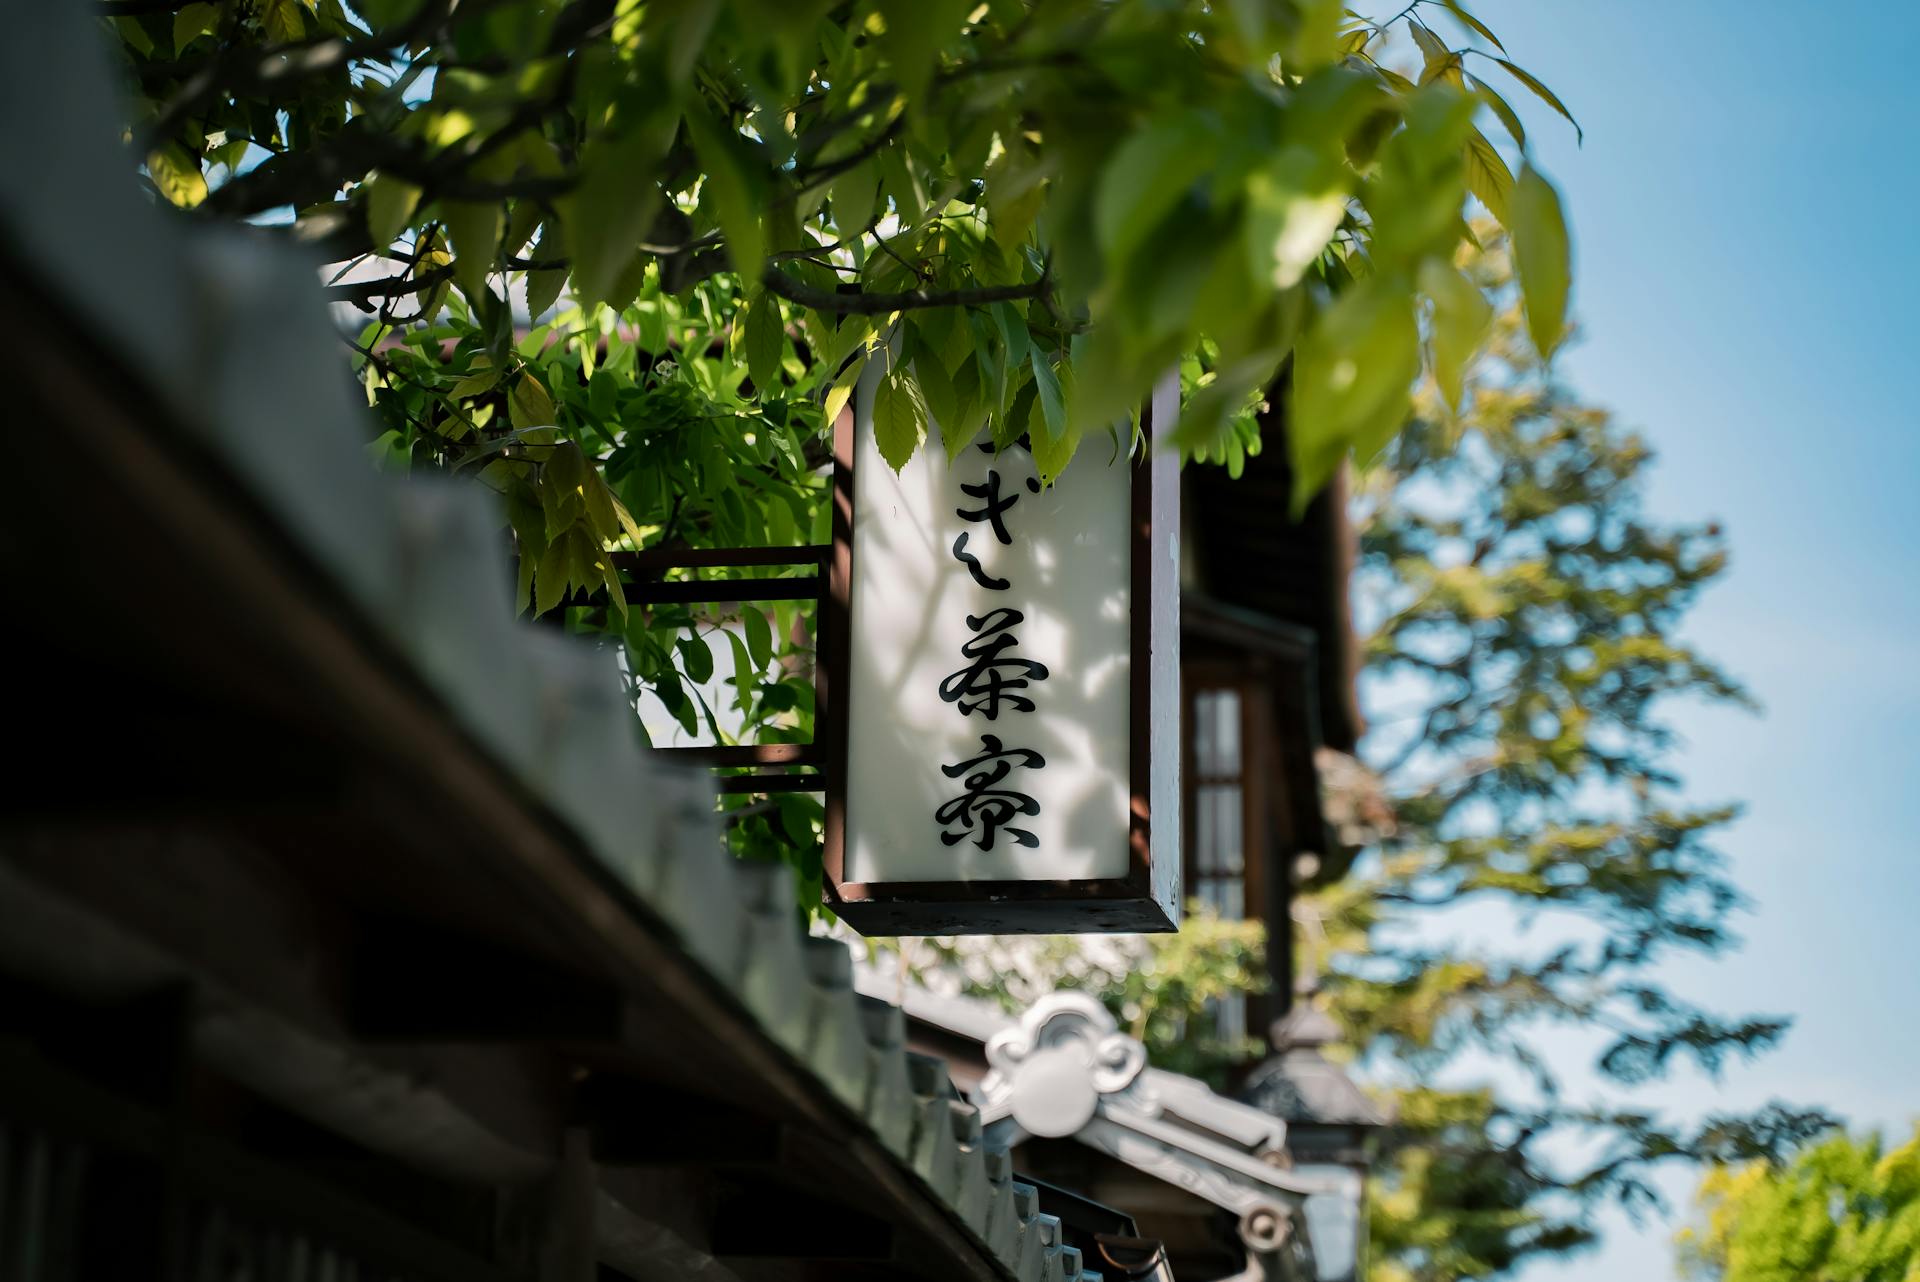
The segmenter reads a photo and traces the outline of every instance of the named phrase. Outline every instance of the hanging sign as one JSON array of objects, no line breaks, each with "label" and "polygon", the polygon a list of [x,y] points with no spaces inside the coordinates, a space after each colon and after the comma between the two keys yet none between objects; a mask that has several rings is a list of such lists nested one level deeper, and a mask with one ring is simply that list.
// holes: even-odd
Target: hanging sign
[{"label": "hanging sign", "polygon": [[[834,756],[827,800],[826,874],[832,910],[864,934],[930,934],[1173,930],[1178,923],[1178,466],[1173,451],[1088,440],[1055,485],[1044,488],[1023,445],[995,451],[985,434],[949,462],[937,431],[899,474],[879,456],[870,411],[884,361],[873,361],[836,431],[836,530],[826,634]],[[1169,434],[1179,406],[1177,376],[1159,385],[1141,417],[1149,440]]]}]

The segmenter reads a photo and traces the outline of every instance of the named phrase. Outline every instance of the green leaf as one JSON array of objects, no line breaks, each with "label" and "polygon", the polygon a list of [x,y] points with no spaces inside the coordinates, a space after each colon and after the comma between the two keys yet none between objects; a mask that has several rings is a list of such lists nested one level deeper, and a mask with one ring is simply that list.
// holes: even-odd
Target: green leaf
[{"label": "green leaf", "polygon": [[625,504],[617,497],[609,494],[617,524],[637,549],[644,547],[644,536]]},{"label": "green leaf", "polygon": [[1310,325],[1296,348],[1289,444],[1295,472],[1294,508],[1297,513],[1329,480],[1350,448],[1367,459],[1393,436],[1407,417],[1410,387],[1420,371],[1419,339],[1406,282],[1373,275],[1349,288]]},{"label": "green leaf", "polygon": [[696,108],[686,115],[687,125],[705,175],[701,193],[701,207],[711,212],[724,236],[731,265],[744,281],[758,282],[765,260],[765,238],[760,218],[762,204],[745,142],[729,123],[717,122]]},{"label": "green leaf", "polygon": [[122,16],[112,20],[119,34],[126,44],[144,57],[149,57],[154,53],[155,45],[138,16]]},{"label": "green leaf", "polygon": [[1452,56],[1452,52],[1448,47],[1436,34],[1419,22],[1410,18],[1407,23],[1416,44],[1420,49],[1428,67],[1446,61]]},{"label": "green leaf", "polygon": [[1504,46],[1495,34],[1480,20],[1467,11],[1458,0],[1441,0],[1446,8],[1464,25],[1484,38],[1502,53],[1506,53]]},{"label": "green leaf", "polygon": [[1110,259],[1125,259],[1181,200],[1189,187],[1212,167],[1217,147],[1217,133],[1198,112],[1188,112],[1155,121],[1132,135],[1115,150],[1102,173],[1095,198],[1094,228],[1098,244]]},{"label": "green leaf", "polygon": [[389,175],[376,172],[369,175],[365,185],[365,214],[369,232],[376,246],[383,248],[391,244],[409,223],[419,204],[422,194],[420,187]]},{"label": "green leaf", "polygon": [[1577,142],[1584,143],[1583,130],[1566,106],[1546,85],[1517,65],[1503,58],[1496,58],[1495,61],[1575,127]]},{"label": "green leaf", "polygon": [[1503,158],[1479,130],[1470,132],[1466,146],[1466,173],[1468,189],[1479,199],[1497,221],[1511,229],[1511,201],[1513,177]]},{"label": "green leaf", "polygon": [[922,345],[913,362],[914,376],[921,389],[931,424],[945,434],[948,423],[958,420],[959,405],[953,381],[939,355],[929,351]]},{"label": "green leaf", "polygon": [[957,29],[969,6],[959,0],[880,0],[880,11],[884,16],[885,26],[881,41],[901,90],[910,99],[918,99],[925,90],[934,69],[942,42],[957,34]]},{"label": "green leaf", "polygon": [[[653,180],[653,169],[664,146],[653,128],[642,128],[629,135],[590,143],[582,152],[579,183],[570,197],[561,202],[565,242],[571,252],[574,287],[584,305],[606,301],[620,309],[633,299],[614,297],[638,257],[638,246],[660,207],[659,187]],[[559,286],[542,282],[542,294],[549,306]],[[558,258],[543,233],[540,258]],[[529,279],[530,308],[534,282]]]},{"label": "green leaf", "polygon": [[[601,476],[598,468],[587,464],[582,456],[578,486],[594,535],[602,544],[616,540],[624,533],[616,508],[617,503]],[[572,452],[580,454],[575,446]]]},{"label": "green leaf", "polygon": [[550,540],[541,554],[535,580],[535,616],[544,615],[558,605],[567,593],[568,555],[568,539],[561,537]]},{"label": "green leaf", "polygon": [[819,804],[812,799],[795,794],[776,794],[773,799],[779,814],[782,829],[788,840],[798,847],[805,847],[815,842],[814,819]]},{"label": "green leaf", "polygon": [[1067,420],[1058,377],[1036,349],[1032,360],[1035,392],[1026,424],[1031,453],[1041,482],[1050,485],[1058,478],[1077,451],[1079,435]]},{"label": "green leaf", "polygon": [[219,9],[211,3],[197,2],[186,5],[176,13],[173,25],[173,48],[177,55],[199,36],[216,30],[219,18]]},{"label": "green leaf", "polygon": [[584,492],[588,465],[577,445],[572,442],[564,442],[551,450],[542,471],[540,485],[548,538],[557,539],[571,532],[587,510]]},{"label": "green leaf", "polygon": [[1026,321],[1010,302],[1002,302],[992,305],[991,312],[1003,342],[1006,355],[1006,368],[1010,372],[1015,370],[1028,359],[1031,343],[1030,333]]},{"label": "green leaf", "polygon": [[867,362],[867,358],[863,356],[850,362],[835,379],[824,398],[824,410],[825,422],[830,427],[837,419],[853,393],[859,378]]},{"label": "green leaf", "polygon": [[266,0],[262,14],[262,25],[268,40],[275,43],[287,43],[302,40],[306,33],[305,20],[302,6],[298,0]]},{"label": "green leaf", "polygon": [[781,387],[781,366],[786,340],[782,315],[778,302],[772,295],[762,290],[746,310],[743,339],[750,377],[758,394],[765,397]]},{"label": "green leaf", "polygon": [[526,613],[533,603],[532,594],[538,552],[544,552],[544,545],[536,545],[532,548],[523,543],[521,547],[521,553],[517,560],[515,600],[515,615]]},{"label": "green leaf", "polygon": [[743,713],[750,713],[752,706],[752,695],[756,684],[752,662],[745,643],[739,634],[728,628],[725,635],[731,647],[733,662],[733,675],[731,679],[736,687],[735,705]]},{"label": "green leaf", "polygon": [[628,612],[628,604],[625,597],[623,584],[611,559],[602,549],[597,563],[600,571],[602,582],[607,592],[610,605],[624,622]]},{"label": "green leaf", "polygon": [[548,391],[531,372],[522,373],[509,394],[509,415],[512,426],[521,429],[554,425],[557,421],[554,406]]},{"label": "green leaf", "polygon": [[197,159],[178,144],[169,144],[150,153],[147,158],[148,173],[155,186],[169,202],[180,208],[191,208],[203,202],[209,193]]},{"label": "green leaf", "polygon": [[1515,268],[1519,277],[1529,330],[1538,353],[1549,358],[1562,339],[1566,327],[1571,275],[1570,243],[1559,196],[1550,183],[1531,164],[1523,167],[1514,195],[1512,235]]},{"label": "green leaf", "polygon": [[869,157],[834,178],[829,189],[834,223],[843,236],[856,234],[872,223],[878,198],[879,178],[873,161]]},{"label": "green leaf", "polygon": [[906,149],[901,146],[890,146],[882,149],[876,158],[883,181],[883,189],[904,228],[918,224],[924,213],[926,195],[912,167]]},{"label": "green leaf", "polygon": [[697,712],[688,696],[678,672],[670,668],[664,668],[654,678],[654,689],[657,696],[687,734],[694,735],[699,732]]},{"label": "green leaf", "polygon": [[1016,137],[1013,144],[985,168],[983,198],[989,212],[993,242],[1010,251],[1025,240],[1046,199],[1046,169],[1030,156],[1027,145]]},{"label": "green leaf", "polygon": [[1042,415],[1046,433],[1050,438],[1058,437],[1064,429],[1066,416],[1060,383],[1054,368],[1036,347],[1031,353],[1030,365],[1033,371],[1037,399]]},{"label": "green leaf", "polygon": [[924,440],[927,427],[927,409],[921,388],[906,365],[896,367],[881,379],[875,391],[872,419],[876,442],[882,458],[898,473],[902,470]]},{"label": "green leaf", "polygon": [[498,369],[489,367],[461,379],[447,394],[451,399],[460,400],[483,394],[491,389],[497,384],[499,377]]},{"label": "green leaf", "polygon": [[1251,268],[1256,277],[1283,291],[1297,284],[1327,246],[1346,214],[1347,194],[1339,167],[1320,162],[1304,148],[1292,147],[1282,152],[1269,166],[1248,175],[1243,230]]},{"label": "green leaf", "polygon": [[567,277],[567,272],[558,268],[525,273],[525,286],[529,316],[536,320],[553,306]]},{"label": "green leaf", "polygon": [[985,418],[986,406],[981,386],[980,369],[977,355],[969,353],[952,379],[956,406],[955,416],[950,420],[939,420],[942,441],[950,464],[977,436]]},{"label": "green leaf", "polygon": [[1459,271],[1440,259],[1428,258],[1420,268],[1420,287],[1433,301],[1431,343],[1434,377],[1449,408],[1457,411],[1461,404],[1465,370],[1479,349],[1493,320],[1493,310],[1480,290]]},{"label": "green leaf", "polygon": [[1472,92],[1491,109],[1500,120],[1516,144],[1524,148],[1526,140],[1523,124],[1510,105],[1502,97],[1483,81],[1468,74],[1466,82]]},{"label": "green leaf", "polygon": [[486,291],[486,279],[494,264],[504,224],[504,218],[499,204],[484,202],[444,202],[441,216],[448,233],[454,255],[453,268],[456,282],[471,301]]},{"label": "green leaf", "polygon": [[676,644],[681,656],[682,667],[688,677],[697,684],[703,684],[711,679],[714,671],[714,660],[709,643],[697,633],[688,633],[677,639]]},{"label": "green leaf", "polygon": [[772,633],[766,611],[751,605],[742,610],[742,620],[747,648],[752,661],[754,674],[764,672],[772,660],[774,652]]}]

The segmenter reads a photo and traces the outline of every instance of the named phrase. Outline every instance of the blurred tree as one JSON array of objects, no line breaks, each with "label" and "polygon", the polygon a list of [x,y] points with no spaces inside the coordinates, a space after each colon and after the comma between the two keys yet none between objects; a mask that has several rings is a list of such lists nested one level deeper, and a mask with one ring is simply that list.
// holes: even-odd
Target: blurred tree
[{"label": "blurred tree", "polygon": [[[1571,1104],[1532,1039],[1554,1024],[1595,1036],[1594,1071],[1609,1086],[1640,1087],[1686,1059],[1713,1072],[1778,1040],[1786,1020],[1716,1017],[1660,984],[1658,967],[1678,949],[1716,955],[1734,946],[1728,920],[1741,902],[1707,840],[1736,810],[1680,806],[1660,704],[1670,698],[1746,702],[1736,682],[1677,635],[1687,607],[1727,564],[1717,528],[1655,524],[1639,511],[1648,446],[1552,378],[1527,334],[1504,237],[1482,225],[1485,249],[1461,259],[1476,294],[1496,303],[1488,349],[1448,387],[1445,361],[1416,391],[1414,417],[1362,478],[1354,500],[1362,554],[1354,599],[1367,627],[1365,678],[1375,727],[1365,749],[1395,810],[1394,827],[1349,870],[1329,869],[1298,898],[1300,966],[1320,976],[1319,994],[1357,1052],[1392,1079],[1426,1083],[1469,1052],[1491,1056],[1508,1070],[1478,1089],[1384,1088],[1397,1118],[1375,1171],[1370,1227],[1374,1282],[1441,1282],[1503,1275],[1533,1257],[1577,1250],[1593,1240],[1587,1212],[1607,1198],[1637,1210],[1657,1202],[1647,1173],[1661,1162],[1742,1160],[1781,1153],[1832,1123],[1824,1115],[1783,1106],[1676,1127],[1645,1109],[1612,1103]],[[1053,965],[1070,985],[1096,987],[1123,1018],[1135,1018],[1144,992],[1162,995],[1151,1018],[1204,1047],[1148,1042],[1157,1063],[1225,1067],[1205,1004],[1208,981],[1235,969],[1261,973],[1246,932],[1206,922],[1189,945],[1132,944],[1132,971],[1081,962],[1065,940]],[[1008,946],[951,941],[939,953],[974,990],[1009,997],[1008,968],[981,965],[976,953]],[[1448,938],[1461,910],[1480,912],[1477,944]],[[1021,986],[1043,992],[1049,975],[1028,966]]]},{"label": "blurred tree", "polygon": [[[1045,477],[1059,475],[1085,434],[1119,431],[1158,371],[1182,365],[1189,392],[1178,447],[1229,462],[1253,444],[1247,401],[1291,358],[1304,424],[1291,441],[1307,482],[1326,476],[1352,446],[1371,454],[1399,424],[1422,356],[1415,313],[1430,312],[1443,362],[1476,345],[1486,311],[1452,263],[1469,192],[1523,238],[1532,324],[1549,345],[1564,328],[1569,258],[1557,196],[1530,165],[1515,175],[1474,121],[1482,105],[1524,155],[1524,129],[1484,73],[1565,110],[1457,0],[1414,0],[1381,23],[1352,16],[1337,0],[1142,3],[1066,0],[97,0],[119,43],[131,102],[129,166],[184,218],[246,220],[333,263],[331,296],[366,317],[351,343],[389,462],[472,474],[500,493],[518,550],[522,607],[624,644],[634,687],[689,731],[767,741],[811,736],[810,610],[749,611],[729,628],[682,608],[628,611],[611,554],[628,549],[824,542],[828,427],[869,361],[885,365],[874,418],[884,456],[898,468],[932,435],[951,453],[985,432],[1001,447],[1025,436]],[[817,905],[819,805],[786,793],[747,805],[731,832],[743,850],[794,858]],[[735,674],[727,727],[708,704],[717,647]],[[1377,59],[1403,35],[1421,64],[1417,83]]]},{"label": "blurred tree", "polygon": [[[1378,1177],[1372,1228],[1381,1280],[1494,1277],[1535,1255],[1573,1250],[1592,1241],[1585,1211],[1608,1197],[1635,1211],[1659,1202],[1646,1173],[1659,1162],[1732,1160],[1778,1154],[1832,1123],[1825,1115],[1774,1104],[1752,1116],[1714,1116],[1680,1129],[1635,1106],[1569,1103],[1533,1038],[1556,1024],[1595,1037],[1593,1070],[1609,1086],[1636,1088],[1688,1059],[1710,1073],[1774,1044],[1788,1024],[1775,1017],[1722,1019],[1661,985],[1658,967],[1677,950],[1717,954],[1736,944],[1728,919],[1742,901],[1707,841],[1738,809],[1678,805],[1663,699],[1748,702],[1738,684],[1678,635],[1686,609],[1727,564],[1719,528],[1655,524],[1639,510],[1647,444],[1553,379],[1526,332],[1511,287],[1510,247],[1489,227],[1486,248],[1465,266],[1498,307],[1488,348],[1470,367],[1458,415],[1434,381],[1417,390],[1415,416],[1362,479],[1355,503],[1362,553],[1355,598],[1371,616],[1365,655],[1376,725],[1367,750],[1393,801],[1397,827],[1345,878],[1305,896],[1298,908],[1317,925],[1302,940],[1354,1045],[1424,1082],[1466,1052],[1487,1053],[1516,1070],[1496,1089],[1398,1091],[1399,1124]],[[1479,943],[1452,939],[1446,918],[1464,908],[1485,913]]]},{"label": "blurred tree", "polygon": [[1783,1165],[1757,1161],[1715,1168],[1703,1179],[1697,1195],[1703,1221],[1679,1234],[1680,1259],[1688,1275],[1723,1282],[1911,1282],[1920,1276],[1920,1128],[1903,1145],[1888,1152],[1877,1134],[1856,1140],[1842,1133],[1806,1147]]}]

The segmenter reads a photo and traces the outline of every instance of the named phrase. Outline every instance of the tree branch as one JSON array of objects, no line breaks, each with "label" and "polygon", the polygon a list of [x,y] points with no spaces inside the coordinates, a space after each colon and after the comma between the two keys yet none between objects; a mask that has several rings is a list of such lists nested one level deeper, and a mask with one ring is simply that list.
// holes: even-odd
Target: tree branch
[{"label": "tree branch", "polygon": [[912,290],[888,293],[834,292],[812,287],[770,266],[763,274],[762,283],[768,291],[789,301],[821,311],[852,315],[882,315],[892,312],[944,306],[969,306],[1043,298],[1051,292],[1051,281],[1045,277],[1025,285],[962,288],[947,290]]}]

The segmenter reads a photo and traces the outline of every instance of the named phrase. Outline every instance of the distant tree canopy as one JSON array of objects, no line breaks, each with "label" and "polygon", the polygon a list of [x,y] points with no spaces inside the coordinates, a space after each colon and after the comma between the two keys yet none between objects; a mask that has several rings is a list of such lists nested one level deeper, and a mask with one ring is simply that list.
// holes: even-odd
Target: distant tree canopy
[{"label": "distant tree canopy", "polygon": [[[1417,391],[1415,416],[1356,487],[1361,559],[1354,600],[1362,614],[1372,734],[1366,752],[1391,797],[1397,825],[1346,877],[1304,899],[1318,929],[1303,934],[1333,1009],[1361,1051],[1423,1083],[1470,1051],[1506,1062],[1509,1079],[1475,1090],[1404,1089],[1372,1216],[1380,1282],[1496,1277],[1534,1256],[1574,1250],[1592,1240],[1586,1211],[1607,1198],[1634,1209],[1658,1202],[1646,1173],[1660,1163],[1737,1160],[1780,1153],[1832,1123],[1824,1114],[1780,1105],[1680,1124],[1646,1108],[1631,1093],[1686,1060],[1712,1072],[1773,1045],[1788,1026],[1783,1018],[1715,1015],[1662,983],[1662,965],[1678,952],[1722,954],[1737,944],[1729,921],[1743,901],[1709,842],[1738,808],[1680,803],[1665,707],[1674,700],[1747,703],[1739,684],[1680,635],[1687,610],[1727,566],[1719,527],[1656,523],[1640,510],[1649,446],[1550,375],[1518,312],[1507,244],[1494,232],[1466,270],[1500,304],[1487,349],[1471,367],[1459,413],[1431,382]],[[1604,1098],[1575,1101],[1534,1043],[1554,1027],[1589,1037]],[[1497,925],[1456,935],[1443,914],[1471,905]]]},{"label": "distant tree canopy", "polygon": [[[1303,500],[1352,448],[1371,455],[1401,423],[1423,362],[1448,386],[1486,330],[1486,300],[1453,266],[1470,194],[1521,239],[1531,323],[1548,347],[1565,327],[1569,254],[1557,196],[1530,166],[1516,177],[1480,123],[1525,149],[1523,124],[1493,82],[1562,107],[1457,0],[1417,0],[1374,23],[1329,0],[1143,1],[1057,0],[100,0],[123,54],[130,169],[186,218],[247,221],[330,262],[330,295],[365,319],[350,341],[389,463],[471,474],[500,494],[519,555],[521,607],[623,644],[636,698],[693,732],[766,741],[812,737],[811,607],[746,612],[729,628],[680,606],[629,611],[612,556],[624,550],[825,542],[828,427],[870,361],[884,364],[873,419],[882,454],[898,468],[933,435],[951,453],[977,437],[1027,442],[1044,477],[1057,477],[1089,434],[1124,444],[1127,421],[1155,376],[1178,366],[1188,394],[1178,439],[1159,444],[1232,466],[1259,441],[1250,406],[1291,359]],[[741,851],[790,858],[803,870],[802,901],[817,904],[819,805],[801,793],[746,804],[730,831]],[[1386,63],[1394,41],[1422,66],[1412,79]],[[716,665],[736,684],[714,699]]]},{"label": "distant tree canopy", "polygon": [[[1652,522],[1639,508],[1649,447],[1550,376],[1526,330],[1504,237],[1484,226],[1485,251],[1464,255],[1461,269],[1497,307],[1486,352],[1465,368],[1460,395],[1424,381],[1405,429],[1358,481],[1354,503],[1362,557],[1353,597],[1365,631],[1365,688],[1373,730],[1363,749],[1393,806],[1394,826],[1343,875],[1299,896],[1298,970],[1319,975],[1319,994],[1363,1064],[1401,1083],[1383,1092],[1394,1115],[1371,1188],[1371,1282],[1443,1282],[1504,1276],[1533,1258],[1575,1251],[1593,1242],[1589,1212],[1605,1200],[1640,1209],[1656,1201],[1648,1173],[1662,1163],[1739,1161],[1782,1154],[1832,1123],[1824,1114],[1776,1104],[1750,1115],[1665,1119],[1632,1094],[1684,1060],[1713,1070],[1772,1045],[1787,1027],[1778,1017],[1721,1018],[1663,984],[1660,967],[1678,951],[1721,954],[1735,945],[1729,920],[1742,901],[1707,842],[1736,811],[1680,804],[1663,708],[1673,698],[1744,702],[1739,685],[1678,635],[1688,607],[1727,564],[1717,528]],[[1225,1080],[1227,1063],[1260,1051],[1221,1040],[1205,1003],[1264,967],[1249,928],[1205,921],[1192,939],[949,942],[920,961],[948,967],[969,990],[1014,1000],[1054,982],[1091,989],[1144,1034],[1156,1063]],[[1577,1100],[1534,1043],[1554,1026],[1596,1038],[1593,1066],[1606,1097]],[[1506,1071],[1484,1084],[1450,1090],[1432,1086],[1470,1054],[1487,1054]],[[1454,940],[1448,914],[1482,905],[1496,924]]]},{"label": "distant tree canopy", "polygon": [[1903,1144],[1890,1150],[1876,1134],[1857,1139],[1841,1133],[1804,1148],[1784,1163],[1751,1162],[1710,1171],[1697,1192],[1702,1221],[1679,1234],[1680,1261],[1690,1276],[1720,1282],[1907,1282],[1920,1277],[1920,1128]]}]

